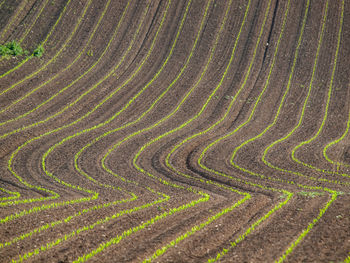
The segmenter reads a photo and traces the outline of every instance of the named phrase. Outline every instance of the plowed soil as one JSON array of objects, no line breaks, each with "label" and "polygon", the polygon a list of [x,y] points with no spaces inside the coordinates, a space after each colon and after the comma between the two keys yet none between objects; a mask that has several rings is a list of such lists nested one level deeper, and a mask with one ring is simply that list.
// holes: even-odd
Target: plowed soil
[{"label": "plowed soil", "polygon": [[[350,262],[350,2],[346,0],[333,1],[251,0],[157,0],[153,1],[109,0],[92,1],[52,0],[20,1],[0,0],[0,45],[15,40],[30,53],[14,57],[0,57],[0,262],[284,262]],[[31,55],[39,45],[45,49],[42,58]]]}]

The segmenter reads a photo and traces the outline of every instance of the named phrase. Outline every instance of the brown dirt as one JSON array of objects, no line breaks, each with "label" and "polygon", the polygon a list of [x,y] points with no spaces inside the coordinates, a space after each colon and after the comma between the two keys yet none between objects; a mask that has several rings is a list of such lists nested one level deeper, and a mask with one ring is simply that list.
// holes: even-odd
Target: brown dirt
[{"label": "brown dirt", "polygon": [[[211,258],[221,262],[341,262],[350,259],[350,135],[346,133],[350,108],[350,5],[348,1],[310,1],[252,0],[248,10],[248,1],[239,0],[223,1],[128,1],[71,1],[64,10],[67,1],[49,1],[38,20],[33,21],[45,1],[28,1],[21,12],[15,9],[22,1],[0,1],[0,32],[11,27],[2,41],[21,38],[26,28],[33,25],[33,31],[22,40],[26,48],[33,49],[49,35],[43,58],[33,58],[9,73],[25,57],[0,60],[0,203],[0,262],[72,262],[76,260],[96,262],[141,262],[153,256],[153,262],[207,262]],[[324,147],[343,136],[341,140],[328,149],[327,154],[334,163],[328,162],[323,154]],[[319,41],[326,11],[323,40]],[[313,75],[313,70],[318,46],[320,51]],[[340,44],[337,55],[338,32],[341,28]],[[298,40],[303,27],[304,31],[299,47]],[[304,28],[303,19],[306,9],[308,13]],[[290,88],[286,90],[290,75]],[[308,92],[311,79],[313,84]]]}]

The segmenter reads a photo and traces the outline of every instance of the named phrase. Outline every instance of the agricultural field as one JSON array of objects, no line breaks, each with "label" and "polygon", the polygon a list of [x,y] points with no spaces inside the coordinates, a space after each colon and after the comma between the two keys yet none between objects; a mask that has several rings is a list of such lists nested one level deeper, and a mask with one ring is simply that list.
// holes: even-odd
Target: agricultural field
[{"label": "agricultural field", "polygon": [[144,1],[122,0],[0,0],[0,262],[244,262],[350,262],[350,0],[345,0],[148,0]]}]

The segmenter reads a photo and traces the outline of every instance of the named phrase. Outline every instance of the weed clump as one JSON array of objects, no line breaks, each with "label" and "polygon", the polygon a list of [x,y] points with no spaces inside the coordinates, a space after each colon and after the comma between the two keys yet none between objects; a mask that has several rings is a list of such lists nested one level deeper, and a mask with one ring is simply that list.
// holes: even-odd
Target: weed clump
[{"label": "weed clump", "polygon": [[3,44],[5,45],[0,45],[0,56],[6,56],[4,57],[14,56],[18,56],[22,55],[26,53],[22,48],[20,45],[20,44],[13,40],[13,41]]},{"label": "weed clump", "polygon": [[44,53],[44,49],[42,45],[38,46],[33,52],[33,56],[38,57],[40,58],[43,54]]},{"label": "weed clump", "polygon": [[[13,57],[25,55],[25,56],[29,56],[30,54],[30,52],[26,50],[23,49],[19,43],[14,40],[13,41],[5,43],[6,44],[0,45],[0,57],[4,57],[8,59],[8,58]],[[32,56],[41,58],[40,57],[43,55],[44,51],[44,49],[41,44],[40,46],[35,49],[32,54]]]}]

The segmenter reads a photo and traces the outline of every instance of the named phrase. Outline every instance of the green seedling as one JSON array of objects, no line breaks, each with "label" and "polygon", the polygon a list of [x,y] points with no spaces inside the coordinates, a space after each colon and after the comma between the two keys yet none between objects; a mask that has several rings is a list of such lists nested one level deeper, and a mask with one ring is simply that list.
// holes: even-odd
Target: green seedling
[{"label": "green seedling", "polygon": [[93,56],[93,51],[91,50],[90,49],[87,53],[88,56],[91,57]]}]

